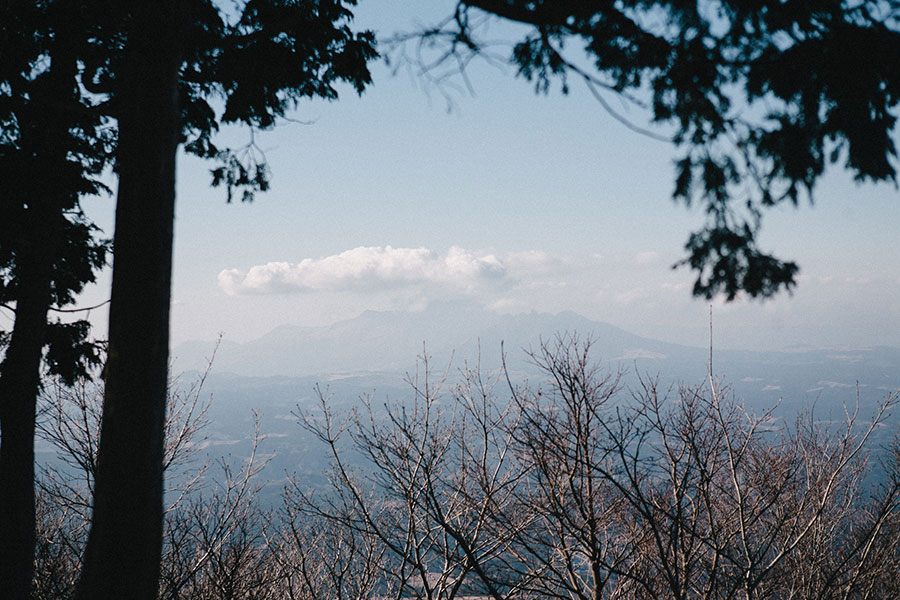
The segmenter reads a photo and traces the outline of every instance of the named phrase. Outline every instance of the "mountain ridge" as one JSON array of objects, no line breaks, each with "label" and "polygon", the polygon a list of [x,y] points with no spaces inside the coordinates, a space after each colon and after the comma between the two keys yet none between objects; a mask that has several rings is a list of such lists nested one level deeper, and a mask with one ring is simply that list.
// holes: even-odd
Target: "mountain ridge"
[{"label": "mountain ridge", "polygon": [[[363,371],[387,371],[408,370],[425,349],[433,361],[448,361],[452,355],[469,360],[481,359],[483,367],[495,368],[501,364],[500,342],[508,353],[537,346],[563,333],[576,333],[581,340],[592,339],[604,360],[630,360],[636,358],[670,358],[674,354],[701,355],[705,350],[642,337],[608,323],[593,321],[574,312],[501,314],[454,303],[438,303],[423,311],[366,311],[357,317],[318,327],[282,325],[251,341],[240,343],[223,340],[216,353],[216,371],[248,376],[302,376]],[[204,368],[215,346],[213,341],[189,341],[174,347],[174,370],[198,370]]]},{"label": "mountain ridge", "polygon": [[[283,325],[243,345],[223,339],[216,354],[213,372],[252,379],[314,377],[326,382],[337,377],[415,373],[424,352],[428,352],[431,367],[441,369],[477,366],[485,371],[495,372],[506,366],[515,380],[532,378],[539,373],[526,354],[544,342],[553,343],[557,336],[576,334],[581,341],[592,340],[592,357],[602,368],[659,377],[668,385],[700,383],[708,379],[709,348],[690,347],[639,336],[607,323],[593,321],[569,310],[555,314],[534,312],[502,315],[461,303],[446,302],[433,305],[423,311],[367,311],[352,319],[317,327]],[[881,346],[869,348],[794,348],[771,352],[713,349],[714,375],[731,385],[735,393],[765,404],[775,404],[784,396],[786,405],[812,400],[825,394],[837,401],[839,397],[852,404],[853,389],[858,381],[865,396],[872,397],[900,388],[900,348]],[[173,349],[173,372],[204,370],[215,347],[215,341],[185,343]]]}]

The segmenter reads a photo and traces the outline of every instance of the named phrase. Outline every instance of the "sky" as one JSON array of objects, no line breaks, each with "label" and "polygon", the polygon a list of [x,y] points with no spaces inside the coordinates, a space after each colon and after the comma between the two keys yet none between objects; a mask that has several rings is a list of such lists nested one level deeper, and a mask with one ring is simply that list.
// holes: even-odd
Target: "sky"
[{"label": "sky", "polygon": [[[220,333],[237,343],[253,339],[280,325],[326,325],[371,310],[421,310],[433,301],[453,299],[502,313],[573,311],[651,338],[704,347],[709,337],[709,302],[691,298],[692,272],[671,266],[683,257],[687,236],[703,224],[703,215],[671,201],[676,151],[671,145],[633,133],[606,113],[586,89],[574,82],[567,96],[555,89],[541,96],[509,67],[475,63],[467,70],[474,92],[430,86],[410,69],[373,63],[374,84],[360,97],[345,87],[338,102],[302,102],[289,120],[255,138],[271,166],[272,188],[253,202],[225,204],[225,190],[210,187],[209,164],[187,156],[179,156],[171,341],[212,340]],[[772,350],[794,347],[900,345],[900,194],[893,185],[857,185],[848,174],[833,168],[816,189],[816,206],[780,207],[765,216],[761,247],[802,267],[796,290],[768,301],[713,301],[714,342],[718,347]],[[355,24],[388,35],[452,13],[452,3],[361,0]],[[102,198],[85,201],[90,216],[111,236],[113,200]],[[81,298],[84,306],[108,297],[109,273]],[[613,105],[640,124],[644,116],[610,98]],[[226,130],[224,136],[238,144],[247,139],[246,131]],[[90,313],[102,330],[105,308]],[[516,33],[496,26],[497,37]]]}]

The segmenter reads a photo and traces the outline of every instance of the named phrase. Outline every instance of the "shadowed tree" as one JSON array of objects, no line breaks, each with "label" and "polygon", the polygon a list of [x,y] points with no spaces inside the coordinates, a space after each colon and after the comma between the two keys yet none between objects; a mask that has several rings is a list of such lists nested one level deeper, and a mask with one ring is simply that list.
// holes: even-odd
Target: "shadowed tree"
[{"label": "shadowed tree", "polygon": [[0,44],[3,54],[0,69],[0,305],[14,315],[11,331],[0,333],[0,460],[0,588],[10,598],[28,598],[32,575],[35,518],[34,497],[34,442],[36,398],[40,385],[41,363],[70,383],[98,360],[97,347],[88,341],[88,321],[64,323],[48,318],[50,311],[74,303],[74,297],[105,262],[106,244],[95,239],[95,229],[84,219],[79,204],[80,196],[101,193],[105,188],[97,179],[110,157],[111,135],[103,129],[102,115],[91,112],[77,85],[76,48],[84,38],[77,25],[79,8],[71,3],[57,10],[55,23],[48,27],[49,3],[3,3],[0,7]]},{"label": "shadowed tree", "polygon": [[[165,528],[159,599],[245,597],[249,589],[267,590],[274,579],[268,544],[262,536],[268,519],[257,505],[257,494],[262,484],[256,480],[266,461],[258,459],[256,451],[260,436],[256,418],[249,457],[241,457],[237,466],[223,458],[216,469],[203,455],[201,431],[208,425],[207,412],[212,398],[202,398],[206,373],[187,385],[177,377],[170,382],[165,430],[164,470],[166,475]],[[102,384],[80,379],[72,386],[65,386],[55,377],[46,382],[41,395],[37,437],[55,448],[58,462],[43,465],[38,475],[38,525],[35,558],[36,569],[34,599],[63,600],[70,598],[79,572],[90,519],[101,420]]]},{"label": "shadowed tree", "polygon": [[268,128],[302,97],[337,98],[336,82],[345,81],[360,93],[369,80],[366,62],[375,56],[373,36],[349,29],[351,0],[245,0],[224,8],[206,0],[152,3],[69,2],[48,0],[39,3],[11,2],[0,5],[3,60],[0,69],[0,167],[3,171],[0,259],[3,304],[16,312],[15,327],[1,341],[7,345],[1,379],[3,448],[0,461],[1,488],[4,557],[0,571],[5,590],[15,597],[27,597],[33,538],[33,454],[34,404],[42,349],[51,341],[47,356],[51,371],[77,373],[93,357],[83,324],[46,327],[48,307],[67,303],[103,262],[103,246],[92,239],[92,228],[78,212],[78,197],[102,189],[95,177],[111,163],[119,177],[103,440],[97,480],[95,526],[87,552],[82,594],[100,598],[97,586],[153,596],[160,533],[161,440],[168,355],[168,324],[176,148],[216,161],[212,181],[247,200],[269,185],[265,161],[252,144],[240,151],[217,147],[212,140],[221,123],[242,123],[252,128]]},{"label": "shadowed tree", "polygon": [[[117,171],[119,175],[106,384],[92,523],[76,598],[154,598],[157,592],[162,532],[162,475],[174,209],[175,155],[179,144],[201,156],[225,161],[214,173],[214,182],[244,189],[244,200],[268,185],[264,164],[241,164],[233,153],[215,148],[211,138],[221,122],[240,122],[252,127],[268,127],[298,100],[307,97],[337,98],[336,82],[347,81],[360,93],[370,80],[366,62],[375,55],[371,33],[354,34],[347,25],[352,16],[344,2],[331,0],[296,2],[285,0],[252,0],[238,5],[234,22],[209,1],[136,3],[110,9],[118,19],[103,37],[119,44],[93,64],[93,81],[105,81],[118,125]],[[224,111],[218,115],[209,102],[223,99]]]},{"label": "shadowed tree", "polygon": [[[410,42],[424,74],[439,82],[462,71],[475,56],[495,57],[495,34],[487,31],[491,16],[525,27],[524,36],[514,43],[509,62],[542,93],[558,81],[565,94],[571,80],[583,81],[604,109],[631,129],[674,144],[680,153],[675,163],[674,200],[687,204],[702,203],[708,222],[687,240],[685,264],[697,273],[693,294],[709,298],[720,293],[730,300],[740,293],[764,297],[795,286],[798,266],[763,252],[756,242],[764,211],[776,205],[813,199],[814,188],[829,163],[841,163],[858,180],[896,182],[895,128],[900,92],[900,8],[896,2],[827,0],[806,2],[724,0],[716,2],[683,2],[664,0],[460,0],[453,15],[432,28],[396,37],[394,53],[402,59]],[[613,108],[612,99],[664,127],[650,132]]]}]

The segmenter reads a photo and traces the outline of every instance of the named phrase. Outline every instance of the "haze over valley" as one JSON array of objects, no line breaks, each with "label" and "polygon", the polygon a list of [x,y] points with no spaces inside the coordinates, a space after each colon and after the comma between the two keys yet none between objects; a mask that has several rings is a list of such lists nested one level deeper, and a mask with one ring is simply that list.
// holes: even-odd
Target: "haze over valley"
[{"label": "haze over valley", "polygon": [[[201,445],[214,457],[247,455],[252,444],[254,410],[259,416],[262,437],[259,451],[271,460],[264,473],[269,493],[278,494],[288,474],[296,473],[310,485],[322,485],[329,461],[324,448],[298,425],[300,413],[320,410],[316,389],[322,390],[335,414],[347,414],[368,396],[376,407],[414,400],[408,378],[424,378],[423,351],[429,356],[430,377],[435,383],[446,376],[445,397],[467,368],[479,366],[487,378],[498,378],[494,390],[499,402],[509,400],[509,389],[502,370],[501,347],[505,353],[507,371],[513,384],[542,385],[546,375],[536,368],[527,353],[566,336],[576,335],[581,341],[591,340],[590,356],[604,372],[622,372],[623,389],[638,390],[641,379],[655,379],[674,396],[678,385],[705,385],[708,381],[709,348],[682,346],[635,335],[609,324],[593,321],[572,312],[500,315],[464,302],[434,303],[423,311],[367,311],[356,318],[321,327],[282,326],[257,339],[241,344],[222,340],[202,392],[211,396],[210,423]],[[714,379],[753,414],[774,408],[774,427],[785,427],[804,411],[812,410],[819,421],[842,420],[846,406],[854,410],[858,384],[860,411],[863,419],[889,394],[900,389],[900,349],[889,347],[849,348],[800,347],[776,352],[713,349]],[[173,371],[184,385],[198,377],[216,348],[216,340],[186,342],[173,349]],[[895,421],[881,432],[881,442],[889,441]]]}]

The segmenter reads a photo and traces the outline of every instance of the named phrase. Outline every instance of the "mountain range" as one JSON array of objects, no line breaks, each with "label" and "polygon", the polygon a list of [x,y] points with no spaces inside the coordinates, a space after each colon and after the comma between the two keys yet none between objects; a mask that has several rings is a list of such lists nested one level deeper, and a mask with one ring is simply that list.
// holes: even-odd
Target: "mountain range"
[{"label": "mountain range", "polygon": [[[228,375],[232,384],[241,378],[308,378],[321,381],[358,379],[377,389],[379,381],[399,382],[403,374],[414,372],[421,357],[427,353],[432,369],[445,370],[478,364],[483,371],[496,371],[502,367],[505,352],[507,367],[514,379],[541,377],[527,354],[559,336],[573,335],[592,342],[591,357],[608,370],[622,370],[634,375],[657,377],[665,384],[698,384],[707,379],[710,349],[685,346],[642,337],[605,323],[593,321],[573,312],[501,315],[464,302],[447,302],[434,304],[422,311],[365,312],[358,317],[322,327],[281,326],[258,339],[241,344],[223,341],[216,352],[213,374]],[[713,350],[714,375],[752,405],[767,406],[780,402],[791,410],[816,402],[825,405],[855,402],[857,385],[863,400],[873,399],[900,389],[900,349],[891,347],[862,348],[798,348],[775,352]],[[188,342],[173,349],[174,372],[204,369],[216,342]]]},{"label": "mountain range", "polygon": [[[543,375],[527,355],[561,336],[577,335],[580,340],[592,340],[591,355],[602,370],[621,371],[626,394],[648,378],[657,380],[662,389],[707,383],[710,349],[678,345],[635,335],[609,324],[593,321],[572,312],[500,315],[465,304],[447,302],[419,312],[366,312],[356,318],[322,327],[282,326],[257,339],[243,344],[222,341],[203,391],[214,397],[202,446],[215,461],[248,455],[256,416],[264,439],[259,448],[268,458],[266,493],[275,499],[290,472],[309,485],[321,485],[329,461],[321,444],[297,424],[299,414],[321,412],[316,387],[327,395],[329,409],[340,413],[358,406],[360,397],[371,397],[376,405],[406,401],[413,397],[407,377],[417,372],[423,352],[427,352],[432,373],[447,373],[451,384],[462,366],[480,365],[481,371],[498,374],[503,365],[501,346],[507,355],[506,368],[511,380],[541,383]],[[875,347],[850,349],[800,348],[777,352],[713,350],[714,377],[753,413],[773,408],[773,417],[790,422],[805,411],[812,411],[816,419],[837,422],[859,402],[863,421],[883,397],[900,389],[900,348]],[[206,367],[216,342],[189,342],[173,349],[174,369],[187,383]],[[881,446],[889,442],[897,428],[894,416],[878,435]]]},{"label": "mountain range", "polygon": [[[640,337],[608,324],[590,320],[573,312],[551,314],[534,312],[516,315],[501,315],[464,303],[445,302],[431,305],[425,311],[413,312],[398,311],[386,312],[366,311],[358,317],[322,327],[281,326],[255,340],[241,344],[223,341],[216,352],[215,371],[248,376],[302,376],[371,371],[406,371],[414,367],[418,358],[426,351],[434,364],[446,364],[455,357],[454,362],[480,360],[482,367],[492,369],[501,366],[501,347],[515,361],[523,351],[538,349],[542,341],[550,341],[559,333],[577,333],[581,339],[593,339],[598,359],[609,361],[632,361],[636,359],[689,358],[700,361],[701,367],[708,351]],[[215,345],[212,341],[195,341],[182,344],[173,350],[175,371],[199,369],[204,367]]]}]

